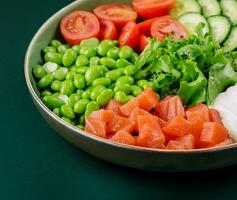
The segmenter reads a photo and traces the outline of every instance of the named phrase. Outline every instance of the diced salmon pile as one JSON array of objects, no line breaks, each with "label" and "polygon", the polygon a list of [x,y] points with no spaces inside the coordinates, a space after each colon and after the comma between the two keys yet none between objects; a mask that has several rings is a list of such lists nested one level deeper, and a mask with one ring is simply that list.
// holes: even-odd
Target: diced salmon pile
[{"label": "diced salmon pile", "polygon": [[130,145],[156,149],[185,150],[224,146],[235,142],[229,137],[227,129],[222,124],[219,113],[213,109],[209,109],[205,104],[199,104],[186,110],[181,100],[178,96],[168,96],[164,99],[160,101],[158,96],[151,88],[147,88],[137,97],[123,105],[113,99],[108,104],[105,108],[98,111],[93,112],[90,116],[86,118],[86,122],[85,131],[114,142]]}]

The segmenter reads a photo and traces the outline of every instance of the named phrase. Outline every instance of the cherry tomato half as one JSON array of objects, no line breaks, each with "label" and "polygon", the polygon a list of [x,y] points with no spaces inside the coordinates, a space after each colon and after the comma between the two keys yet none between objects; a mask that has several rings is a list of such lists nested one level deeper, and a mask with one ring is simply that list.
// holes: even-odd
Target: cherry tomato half
[{"label": "cherry tomato half", "polygon": [[128,22],[123,28],[121,31],[119,38],[119,42],[120,46],[127,45],[135,49],[138,45],[140,38],[140,32],[138,26],[135,22]]},{"label": "cherry tomato half", "polygon": [[161,16],[168,14],[175,4],[175,0],[133,0],[133,5],[139,16],[144,19],[148,19],[156,17]]},{"label": "cherry tomato half", "polygon": [[101,20],[100,23],[100,28],[99,39],[102,40],[107,39],[116,40],[117,38],[117,30],[113,22],[108,20]]},{"label": "cherry tomato half", "polygon": [[143,51],[147,45],[148,43],[149,38],[146,36],[142,34],[140,38],[139,48],[142,53]]},{"label": "cherry tomato half", "polygon": [[169,36],[175,39],[187,38],[188,35],[186,30],[185,29],[179,22],[173,19],[164,17],[166,18],[159,17],[151,26],[151,36],[154,37],[158,38],[161,41],[165,40],[166,37]]},{"label": "cherry tomato half", "polygon": [[137,19],[137,14],[135,10],[130,6],[126,4],[106,4],[99,6],[93,10],[94,14],[101,20],[109,20],[113,22],[117,27],[123,27],[127,22],[134,21]]},{"label": "cherry tomato half", "polygon": [[98,19],[92,13],[85,11],[74,11],[63,18],[60,24],[60,30],[62,35],[67,42],[73,45],[77,44],[82,40],[92,37],[97,36],[97,33],[98,35],[100,29],[100,25]]}]

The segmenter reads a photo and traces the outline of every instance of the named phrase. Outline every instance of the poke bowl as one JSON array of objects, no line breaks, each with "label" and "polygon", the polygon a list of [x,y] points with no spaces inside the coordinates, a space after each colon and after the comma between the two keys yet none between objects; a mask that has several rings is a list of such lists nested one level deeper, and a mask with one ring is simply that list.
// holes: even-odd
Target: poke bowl
[{"label": "poke bowl", "polygon": [[237,115],[234,109],[236,93],[237,73],[236,62],[237,35],[235,23],[235,12],[224,13],[228,6],[237,6],[234,1],[230,4],[220,1],[213,0],[211,4],[201,0],[172,0],[152,2],[153,7],[139,0],[130,1],[126,0],[117,1],[101,0],[78,0],[61,9],[44,23],[34,36],[26,52],[24,70],[27,86],[35,105],[48,124],[61,136],[84,151],[94,156],[119,165],[150,171],[171,172],[190,172],[208,170],[226,167],[237,163],[237,151],[236,134]]}]

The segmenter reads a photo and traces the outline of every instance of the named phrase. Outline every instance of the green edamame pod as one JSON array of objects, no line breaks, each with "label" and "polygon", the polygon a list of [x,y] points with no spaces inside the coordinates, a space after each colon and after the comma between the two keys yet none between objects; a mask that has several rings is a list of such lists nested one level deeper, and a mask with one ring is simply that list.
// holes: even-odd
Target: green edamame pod
[{"label": "green edamame pod", "polygon": [[131,86],[132,94],[133,96],[137,96],[142,93],[143,90],[138,86],[134,85]]},{"label": "green edamame pod", "polygon": [[62,58],[61,54],[60,54],[56,52],[49,52],[45,54],[44,58],[45,62],[51,62],[55,63],[59,65],[62,63]]},{"label": "green edamame pod", "polygon": [[62,63],[65,67],[69,67],[73,65],[77,57],[77,53],[73,50],[71,49],[67,49],[62,58]]},{"label": "green edamame pod", "polygon": [[76,71],[76,73],[78,73],[84,75],[86,74],[86,71],[90,68],[88,67],[78,67]]},{"label": "green edamame pod", "polygon": [[121,76],[116,82],[116,84],[125,83],[132,85],[134,82],[134,80],[132,76]]},{"label": "green edamame pod", "polygon": [[95,87],[92,89],[92,91],[90,97],[91,100],[96,100],[99,95],[100,94],[106,89],[103,85],[99,85]]},{"label": "green edamame pod", "polygon": [[101,56],[106,56],[109,49],[113,46],[113,42],[110,40],[103,40],[98,46],[98,54]]},{"label": "green edamame pod", "polygon": [[74,119],[75,118],[75,114],[71,106],[69,105],[62,105],[60,109],[60,113],[65,117],[69,119]]},{"label": "green edamame pod", "polygon": [[107,57],[109,57],[115,59],[115,60],[118,59],[119,55],[119,53],[120,49],[118,47],[114,46],[115,47],[110,48],[107,53]]},{"label": "green edamame pod", "polygon": [[97,47],[99,44],[99,40],[96,38],[91,38],[81,41],[80,46],[91,47]]},{"label": "green edamame pod", "polygon": [[84,89],[86,85],[84,76],[80,74],[75,74],[74,77],[74,84],[77,89]]},{"label": "green edamame pod", "polygon": [[111,81],[115,81],[120,77],[122,76],[122,72],[119,70],[112,70],[108,72],[105,74],[105,77],[110,79]]},{"label": "green edamame pod", "polygon": [[93,81],[92,86],[94,87],[99,85],[108,86],[111,84],[111,80],[109,78],[101,77],[103,78],[99,78]]},{"label": "green edamame pod", "polygon": [[70,95],[69,99],[68,104],[73,107],[76,103],[77,102],[81,99],[81,94],[75,93],[74,93]]},{"label": "green edamame pod", "polygon": [[105,106],[113,97],[113,91],[110,89],[106,89],[100,93],[97,98],[97,102],[100,107]]},{"label": "green edamame pod", "polygon": [[112,58],[106,57],[104,57],[100,59],[100,64],[105,66],[111,69],[117,68],[116,67],[116,61]]},{"label": "green edamame pod", "polygon": [[95,57],[91,57],[89,61],[89,64],[90,66],[95,65],[99,65],[100,59],[99,57],[93,56]]},{"label": "green edamame pod", "polygon": [[53,78],[56,80],[61,81],[65,80],[66,76],[68,72],[68,68],[62,67],[58,69],[51,74],[53,74]]},{"label": "green edamame pod", "polygon": [[73,109],[75,113],[80,114],[84,114],[85,111],[88,103],[91,102],[87,99],[82,99],[78,101],[77,101],[74,106]]},{"label": "green edamame pod", "polygon": [[54,108],[53,111],[53,113],[59,117],[61,117],[60,108]]},{"label": "green edamame pod", "polygon": [[84,55],[79,55],[76,60],[75,65],[79,67],[87,66],[89,63],[89,62],[88,58]]},{"label": "green edamame pod", "polygon": [[119,55],[120,58],[127,59],[131,58],[133,55],[133,49],[131,47],[127,46],[123,46],[120,50]]},{"label": "green edamame pod", "polygon": [[97,102],[96,101],[92,101],[88,103],[86,107],[85,113],[85,117],[89,116],[93,111],[95,111],[99,110],[100,107],[99,106]]},{"label": "green edamame pod", "polygon": [[64,81],[63,82],[61,86],[60,93],[60,94],[64,94],[68,96],[72,94],[73,92],[74,94],[75,88],[74,84],[72,80],[66,80]]},{"label": "green edamame pod", "polygon": [[125,59],[121,58],[117,60],[116,63],[116,68],[124,68],[132,64]]},{"label": "green edamame pod", "polygon": [[62,82],[57,80],[54,80],[51,84],[50,88],[54,91],[57,92],[59,92],[61,88],[62,84]]},{"label": "green edamame pod", "polygon": [[82,46],[80,49],[80,54],[83,55],[84,55],[88,58],[90,58],[96,56],[97,52],[96,48],[92,47],[90,47]]},{"label": "green edamame pod", "polygon": [[59,108],[63,105],[65,104],[62,100],[55,96],[51,95],[52,96],[44,96],[42,99],[42,100],[46,106],[50,109]]},{"label": "green edamame pod", "polygon": [[60,41],[58,40],[52,40],[50,44],[52,47],[57,48],[61,45],[62,45]]},{"label": "green edamame pod", "polygon": [[37,84],[38,87],[40,88],[44,88],[50,85],[53,81],[53,75],[51,74],[47,74],[45,75],[41,78]]},{"label": "green edamame pod", "polygon": [[115,91],[114,99],[123,104],[127,102],[127,100],[128,100],[125,92],[121,91],[117,91],[116,93]]},{"label": "green edamame pod", "polygon": [[86,79],[87,83],[91,83],[96,79],[102,76],[103,76],[103,67],[102,67],[99,65],[92,65],[94,66],[90,66],[85,75],[85,81]]},{"label": "green edamame pod", "polygon": [[45,75],[46,75],[46,71],[45,70],[42,66],[38,65],[34,67],[33,68],[33,74],[35,78],[40,79]]}]

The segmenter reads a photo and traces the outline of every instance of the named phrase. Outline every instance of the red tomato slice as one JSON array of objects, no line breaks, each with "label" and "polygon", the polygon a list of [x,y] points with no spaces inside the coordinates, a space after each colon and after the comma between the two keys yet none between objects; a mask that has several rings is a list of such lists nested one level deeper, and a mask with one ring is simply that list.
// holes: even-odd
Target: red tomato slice
[{"label": "red tomato slice", "polygon": [[77,44],[82,40],[92,37],[97,36],[100,30],[100,25],[98,19],[92,13],[84,11],[74,11],[63,18],[60,24],[60,30],[62,35],[67,42],[73,45]]},{"label": "red tomato slice", "polygon": [[156,17],[161,16],[168,14],[175,4],[175,0],[133,0],[133,6],[134,6],[136,11],[138,12],[139,16],[145,19],[148,19]]},{"label": "red tomato slice", "polygon": [[123,28],[121,31],[118,41],[119,41],[120,46],[127,45],[128,45],[133,48],[136,48],[138,46],[140,38],[140,32],[138,27],[136,23],[134,22],[128,22]]},{"label": "red tomato slice", "polygon": [[169,36],[175,39],[187,38],[188,34],[182,24],[175,20],[170,18],[164,17],[159,17],[151,26],[151,36],[154,37],[158,38],[161,41],[165,40],[166,37]]},{"label": "red tomato slice", "polygon": [[137,18],[137,14],[135,10],[130,6],[126,4],[106,4],[99,6],[93,10],[94,14],[101,20],[109,20],[113,22],[117,27],[122,27],[127,23],[131,21],[135,21]]},{"label": "red tomato slice", "polygon": [[116,40],[117,38],[117,30],[113,22],[108,20],[101,20],[100,23],[100,29],[99,38],[100,40],[109,39]]},{"label": "red tomato slice", "polygon": [[147,36],[143,35],[141,35],[140,39],[139,48],[142,53],[143,51],[147,45],[148,43],[149,38]]}]

